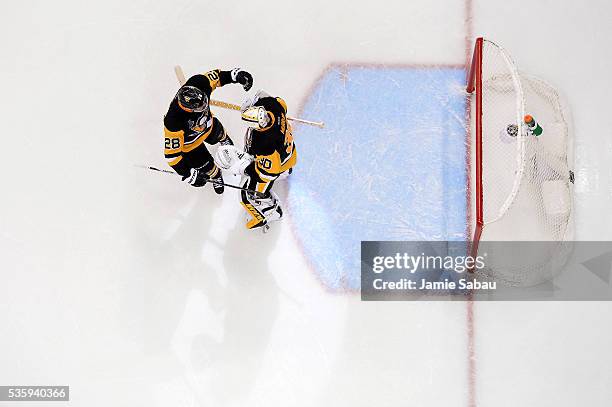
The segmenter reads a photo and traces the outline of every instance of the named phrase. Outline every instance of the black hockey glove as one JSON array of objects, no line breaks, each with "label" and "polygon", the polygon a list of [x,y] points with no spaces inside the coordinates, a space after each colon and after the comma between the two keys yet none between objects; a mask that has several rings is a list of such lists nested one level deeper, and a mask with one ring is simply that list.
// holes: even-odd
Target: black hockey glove
[{"label": "black hockey glove", "polygon": [[182,178],[183,181],[186,182],[195,187],[201,187],[205,185],[208,178],[205,172],[199,169],[192,168],[190,171],[190,175]]},{"label": "black hockey glove", "polygon": [[240,83],[243,87],[245,91],[249,91],[253,84],[253,78],[251,74],[246,71],[242,70],[239,68],[234,68],[231,72],[231,78],[234,83]]}]

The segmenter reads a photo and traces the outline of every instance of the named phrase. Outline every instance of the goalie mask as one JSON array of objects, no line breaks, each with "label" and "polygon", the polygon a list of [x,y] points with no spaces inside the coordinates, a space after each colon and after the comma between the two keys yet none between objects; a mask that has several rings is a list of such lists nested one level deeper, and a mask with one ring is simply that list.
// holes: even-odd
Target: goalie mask
[{"label": "goalie mask", "polygon": [[271,123],[273,119],[271,113],[267,111],[261,106],[251,106],[242,112],[242,120],[253,123],[257,123],[259,128],[262,129],[268,127]]},{"label": "goalie mask", "polygon": [[184,110],[188,112],[203,112],[208,109],[209,105],[208,98],[201,90],[193,86],[184,86],[179,89],[177,100],[180,107]]}]

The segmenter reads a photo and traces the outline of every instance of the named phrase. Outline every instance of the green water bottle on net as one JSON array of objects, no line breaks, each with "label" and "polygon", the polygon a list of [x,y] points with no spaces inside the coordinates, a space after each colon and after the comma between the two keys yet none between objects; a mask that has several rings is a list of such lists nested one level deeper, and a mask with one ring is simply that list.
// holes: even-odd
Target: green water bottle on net
[{"label": "green water bottle on net", "polygon": [[543,130],[539,123],[530,115],[526,115],[524,118],[524,122],[527,126],[529,132],[537,137],[541,135],[543,131]]}]

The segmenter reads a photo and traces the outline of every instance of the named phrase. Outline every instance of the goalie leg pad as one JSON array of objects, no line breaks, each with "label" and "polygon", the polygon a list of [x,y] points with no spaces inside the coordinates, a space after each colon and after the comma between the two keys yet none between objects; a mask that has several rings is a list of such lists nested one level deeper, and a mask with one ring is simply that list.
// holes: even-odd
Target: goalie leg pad
[{"label": "goalie leg pad", "polygon": [[247,212],[249,216],[246,226],[249,230],[261,227],[272,221],[279,221],[282,217],[283,213],[278,196],[274,192],[270,191],[273,182],[267,183],[262,183],[249,179],[244,184],[244,188],[252,189],[264,193],[264,197],[246,191],[242,191],[241,195],[242,199],[241,203]]}]

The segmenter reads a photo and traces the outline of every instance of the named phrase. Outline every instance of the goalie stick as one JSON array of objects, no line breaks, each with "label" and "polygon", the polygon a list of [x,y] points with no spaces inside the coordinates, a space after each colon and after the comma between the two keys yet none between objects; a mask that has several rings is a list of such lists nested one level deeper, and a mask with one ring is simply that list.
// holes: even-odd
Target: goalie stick
[{"label": "goalie stick", "polygon": [[[210,102],[211,105],[228,109],[233,110],[240,111],[241,107],[238,105],[221,101],[211,99]],[[322,128],[325,126],[324,122],[318,122],[301,119],[288,116],[287,115],[287,119],[292,121],[310,125]],[[180,65],[176,65],[174,68],[175,74],[181,86],[186,82],[185,76],[183,71]]]},{"label": "goalie stick", "polygon": [[[263,198],[266,195],[261,192],[233,185],[207,178],[206,177],[205,181],[214,184],[223,185],[223,186],[240,190],[255,194],[256,195]],[[166,170],[158,168],[153,166],[143,165],[135,165],[136,167],[150,170],[167,174],[179,175],[175,172],[170,170]]]}]

